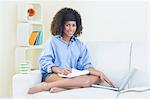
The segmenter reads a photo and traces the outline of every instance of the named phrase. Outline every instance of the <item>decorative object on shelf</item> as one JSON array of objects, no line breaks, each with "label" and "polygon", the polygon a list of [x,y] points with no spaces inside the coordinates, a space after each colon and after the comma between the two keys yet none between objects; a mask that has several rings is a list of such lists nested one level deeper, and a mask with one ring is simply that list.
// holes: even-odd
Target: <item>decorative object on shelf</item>
[{"label": "decorative object on shelf", "polygon": [[42,21],[42,10],[41,12],[42,8],[40,3],[27,3],[23,4],[25,3],[21,3],[19,4],[18,5],[17,13],[18,11],[17,15],[18,13],[18,21],[21,22],[36,21],[37,22],[38,21]]},{"label": "decorative object on shelf", "polygon": [[27,12],[28,16],[28,20],[33,20],[31,19],[35,16],[36,12],[34,8],[28,8]]},{"label": "decorative object on shelf", "polygon": [[29,38],[29,45],[41,45],[42,43],[42,38],[43,34],[42,31],[32,31],[32,32]]},{"label": "decorative object on shelf", "polygon": [[30,62],[23,62],[25,63],[20,63],[19,68],[19,73],[24,74],[26,74],[30,72],[30,68],[31,66]]},{"label": "decorative object on shelf", "polygon": [[43,25],[41,24],[37,24],[23,23],[18,23],[17,34],[17,45],[20,46],[29,47],[31,45],[42,45],[43,41]]},{"label": "decorative object on shelf", "polygon": [[36,12],[35,12],[34,8],[30,8],[27,10],[28,16],[30,16],[31,17],[35,15]]}]

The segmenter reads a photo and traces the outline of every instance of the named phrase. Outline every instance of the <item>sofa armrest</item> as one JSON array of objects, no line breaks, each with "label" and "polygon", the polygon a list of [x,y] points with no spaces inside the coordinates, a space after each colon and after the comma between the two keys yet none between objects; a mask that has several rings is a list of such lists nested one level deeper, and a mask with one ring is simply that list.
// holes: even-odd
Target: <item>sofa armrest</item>
[{"label": "sofa armrest", "polygon": [[13,88],[13,99],[27,99],[28,95],[27,96],[28,89],[32,86],[41,82],[41,77],[42,79],[41,74],[39,70],[35,70],[33,71],[29,72],[31,73],[25,74],[15,74],[13,77],[13,82],[12,80],[13,84],[12,86]]}]

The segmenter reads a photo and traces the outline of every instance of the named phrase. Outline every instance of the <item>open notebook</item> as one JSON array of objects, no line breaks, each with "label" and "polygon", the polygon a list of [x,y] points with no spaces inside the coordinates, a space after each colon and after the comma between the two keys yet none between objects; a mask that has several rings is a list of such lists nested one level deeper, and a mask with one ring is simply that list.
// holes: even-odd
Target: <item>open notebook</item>
[{"label": "open notebook", "polygon": [[116,91],[120,91],[124,90],[129,81],[133,76],[137,70],[137,69],[134,68],[131,72],[129,72],[124,80],[124,81],[120,86],[115,88],[108,86],[104,86],[100,85],[92,84],[92,87],[98,88],[102,88]]},{"label": "open notebook", "polygon": [[81,70],[72,69],[72,73],[68,74],[69,75],[57,74],[61,77],[69,78],[76,77],[82,75],[90,74],[89,73],[89,71],[88,70],[84,70],[80,71]]}]

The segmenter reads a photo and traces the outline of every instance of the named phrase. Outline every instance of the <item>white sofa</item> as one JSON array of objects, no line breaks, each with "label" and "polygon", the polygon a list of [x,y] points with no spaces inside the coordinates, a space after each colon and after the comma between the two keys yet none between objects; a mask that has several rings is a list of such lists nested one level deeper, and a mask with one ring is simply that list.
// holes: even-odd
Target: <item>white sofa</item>
[{"label": "white sofa", "polygon": [[[112,41],[114,42],[86,42],[86,44],[89,50],[91,58],[95,67],[96,68],[102,71],[113,81],[114,85],[118,86],[120,85],[124,78],[133,68],[137,68],[138,70],[131,80],[129,82],[126,88],[147,87],[149,87],[150,85],[149,81],[150,82],[148,77],[150,73],[148,73],[149,70],[147,70],[148,66],[148,56],[147,43],[145,42],[118,42]],[[150,96],[150,90],[140,92],[136,92],[132,91],[131,92],[119,93],[120,92],[105,89],[89,87],[90,88],[84,88],[74,89],[56,93],[49,93],[48,91],[42,92],[37,93],[32,95],[27,95],[28,88],[32,86],[41,82],[41,75],[39,69],[28,74],[17,74],[13,76],[13,99],[83,99],[81,98],[90,99],[134,99],[132,98],[140,99],[144,99],[142,98],[148,99]]]}]

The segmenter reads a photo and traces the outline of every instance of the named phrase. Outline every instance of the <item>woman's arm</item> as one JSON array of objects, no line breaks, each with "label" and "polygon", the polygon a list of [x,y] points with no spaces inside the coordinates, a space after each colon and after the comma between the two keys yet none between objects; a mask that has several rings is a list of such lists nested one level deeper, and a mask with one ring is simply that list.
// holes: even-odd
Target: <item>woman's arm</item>
[{"label": "woman's arm", "polygon": [[89,74],[97,76],[101,79],[101,81],[105,82],[104,81],[108,83],[110,86],[115,87],[110,80],[106,77],[104,73],[100,71],[93,68],[94,67],[90,67],[86,69],[91,73]]},{"label": "woman's arm", "polygon": [[63,74],[66,75],[72,72],[70,71],[72,70],[65,68],[61,68],[54,66],[51,67],[53,73],[59,74]]}]

